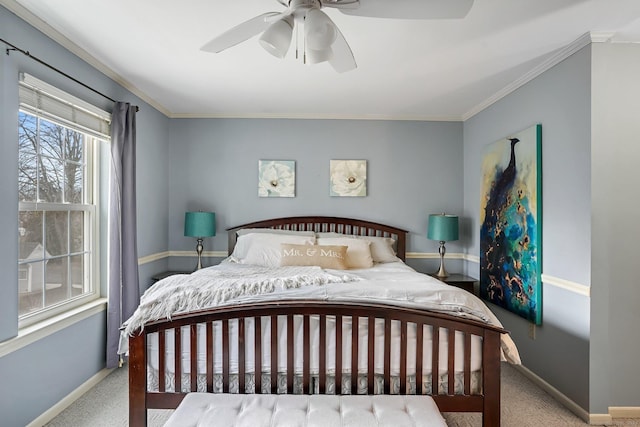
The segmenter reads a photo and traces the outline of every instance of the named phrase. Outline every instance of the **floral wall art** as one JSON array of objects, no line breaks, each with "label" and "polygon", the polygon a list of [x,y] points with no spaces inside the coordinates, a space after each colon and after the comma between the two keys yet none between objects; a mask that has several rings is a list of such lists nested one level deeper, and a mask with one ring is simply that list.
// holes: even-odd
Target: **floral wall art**
[{"label": "floral wall art", "polygon": [[287,160],[259,160],[258,169],[258,193],[259,197],[295,197],[295,161]]},{"label": "floral wall art", "polygon": [[330,160],[330,196],[362,197],[367,195],[367,188],[366,184],[367,174],[367,160]]},{"label": "floral wall art", "polygon": [[536,125],[489,145],[484,152],[482,167],[480,223],[480,291],[481,297],[537,324],[541,324],[541,221],[542,203],[541,170],[541,125]]}]

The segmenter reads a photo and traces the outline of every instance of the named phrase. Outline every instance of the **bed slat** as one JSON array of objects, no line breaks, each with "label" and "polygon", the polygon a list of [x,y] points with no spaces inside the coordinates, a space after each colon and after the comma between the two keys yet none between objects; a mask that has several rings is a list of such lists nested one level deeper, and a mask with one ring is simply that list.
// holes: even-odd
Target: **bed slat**
[{"label": "bed slat", "polygon": [[207,345],[206,358],[207,373],[206,371],[207,392],[213,392],[213,377],[214,355],[214,346],[213,323],[208,321],[206,324],[206,341]]},{"label": "bed slat", "polygon": [[327,316],[325,315],[319,315],[319,348],[318,346],[319,353],[319,379],[318,377],[319,385],[319,394],[326,394],[326,360],[327,344],[326,346]]},{"label": "bed slat", "polygon": [[303,318],[303,393],[312,393],[313,391],[310,387],[310,322],[310,318],[307,314]]},{"label": "bed slat", "polygon": [[406,394],[407,370],[407,322],[403,320],[400,323],[400,332],[401,336],[400,351],[399,358],[400,356],[400,394]]},{"label": "bed slat", "polygon": [[[368,355],[367,374],[367,384],[368,394],[374,394],[375,379],[374,381],[375,365],[375,323],[375,318],[370,316],[368,319],[368,340],[367,351]],[[386,365],[385,368],[385,383],[387,380],[387,376]],[[385,349],[385,366],[386,364],[386,347]],[[385,334],[386,336],[386,329]]]},{"label": "bed slat", "polygon": [[271,315],[271,350],[270,354],[271,358],[271,369],[270,376],[271,394],[277,394],[277,375],[278,371],[277,367],[278,363],[278,319],[276,315]]},{"label": "bed slat", "polygon": [[451,328],[447,329],[448,349],[448,372],[447,376],[448,380],[448,395],[455,395],[455,369],[455,335],[456,331]]},{"label": "bed slat", "polygon": [[336,339],[335,348],[336,353],[335,356],[336,363],[335,370],[336,370],[335,377],[335,394],[342,394],[347,392],[342,390],[342,371],[343,367],[342,354],[343,356],[342,350],[343,336],[342,331],[343,323],[343,319],[341,315],[336,315],[336,332],[335,341]]},{"label": "bed slat", "polygon": [[287,382],[287,393],[292,394],[294,387],[294,360],[293,349],[295,338],[293,333],[294,327],[294,315],[287,315],[287,326],[286,337],[288,345],[287,346],[287,370],[286,374]]},{"label": "bed slat", "polygon": [[223,392],[228,394],[229,390],[230,361],[229,328],[229,320],[225,318],[222,322],[222,354],[223,364],[222,368],[223,386]]},{"label": "bed slat", "polygon": [[261,341],[262,333],[262,317],[254,317],[254,325],[255,334],[254,338],[255,346],[254,356],[255,384],[255,393],[261,393],[262,387],[262,339]]},{"label": "bed slat", "polygon": [[[389,319],[385,319],[384,326],[384,390],[383,394],[390,394],[391,372],[391,326],[392,321]],[[373,394],[373,387],[370,392],[370,394]],[[375,332],[373,333],[374,337],[375,337]],[[371,336],[368,338],[371,340]]]},{"label": "bed slat", "polygon": [[165,392],[165,383],[166,361],[165,355],[166,353],[166,331],[167,330],[163,329],[159,331],[158,330],[159,350],[159,392]]},{"label": "bed slat", "polygon": [[422,382],[423,378],[423,352],[424,342],[423,344],[424,336],[424,324],[418,322],[416,325],[416,394],[423,394],[423,386]]},{"label": "bed slat", "polygon": [[352,341],[351,364],[351,394],[357,394],[357,387],[358,365],[358,338],[359,320],[357,316],[353,315],[352,318]]},{"label": "bed slat", "polygon": [[197,324],[191,324],[190,327],[190,355],[196,355],[196,357],[190,357],[191,361],[190,366],[190,389],[193,393],[197,391],[197,364],[198,360],[197,353],[198,355],[197,346]]},{"label": "bed slat", "polygon": [[182,368],[181,370],[181,357],[178,356],[181,354],[182,343],[181,338],[181,328],[177,326],[174,330],[174,355],[175,353],[174,362],[174,368],[175,376],[174,385],[174,389],[177,393],[182,391],[181,386]]},{"label": "bed slat", "polygon": [[439,335],[440,330],[439,326],[435,325],[432,328],[432,389],[431,394],[435,395],[439,394]]},{"label": "bed slat", "polygon": [[238,380],[239,388],[238,392],[241,394],[246,394],[245,379],[245,317],[238,318]]},{"label": "bed slat", "polygon": [[464,335],[464,395],[471,395],[471,334],[465,332]]}]

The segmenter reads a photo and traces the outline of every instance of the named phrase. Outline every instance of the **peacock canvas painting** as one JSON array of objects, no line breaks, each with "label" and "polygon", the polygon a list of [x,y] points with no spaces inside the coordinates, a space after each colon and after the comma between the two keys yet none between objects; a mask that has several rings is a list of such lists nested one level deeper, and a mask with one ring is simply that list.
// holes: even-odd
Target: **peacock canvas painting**
[{"label": "peacock canvas painting", "polygon": [[541,309],[541,225],[542,200],[541,173],[541,142],[542,126],[538,124],[507,138],[494,142],[485,149],[482,162],[482,169],[480,223],[480,293],[481,297],[537,324],[541,323],[542,316]]}]

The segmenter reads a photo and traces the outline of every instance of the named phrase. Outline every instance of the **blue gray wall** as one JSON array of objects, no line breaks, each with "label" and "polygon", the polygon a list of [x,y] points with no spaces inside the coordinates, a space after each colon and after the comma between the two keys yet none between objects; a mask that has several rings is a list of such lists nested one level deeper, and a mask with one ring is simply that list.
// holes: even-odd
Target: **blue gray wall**
[{"label": "blue gray wall", "polygon": [[[479,256],[479,221],[481,162],[483,150],[486,145],[536,124],[542,124],[542,212],[543,226],[542,269],[543,275],[566,280],[588,287],[590,283],[591,247],[590,209],[591,193],[591,173],[590,48],[586,47],[464,123],[465,174],[464,179],[464,212],[473,222],[472,244],[468,248],[469,253]],[[513,337],[520,350],[524,365],[585,409],[589,409],[589,346],[590,324],[589,297],[551,285],[545,282],[542,291],[542,325],[536,328],[535,339],[529,338],[529,322],[496,306],[490,305]],[[473,264],[469,267],[478,272],[479,265]]]},{"label": "blue gray wall", "polygon": [[592,170],[591,231],[593,244],[591,248],[591,277],[592,283],[591,314],[590,368],[592,384],[591,406],[599,412],[605,405],[640,408],[640,286],[638,282],[637,250],[640,239],[640,204],[638,186],[640,156],[640,44],[597,44],[593,46],[592,127],[592,143],[591,152]]},{"label": "blue gray wall", "polygon": [[[107,77],[0,6],[0,37],[31,53],[112,98],[133,103],[141,108],[137,118],[138,192],[140,202],[138,206],[139,248],[141,255],[166,251],[168,246],[167,219],[168,197],[167,193],[168,139],[169,119]],[[105,313],[101,312],[24,347],[0,357],[0,377],[5,386],[0,389],[0,412],[3,426],[25,426],[105,367]],[[110,111],[112,103],[17,52],[6,55],[3,44],[0,56],[0,169],[2,173],[0,216],[0,267],[2,280],[0,285],[0,350],[12,343],[11,339],[18,334],[17,313],[17,208],[17,112],[18,108],[17,85],[19,71],[27,72],[101,108]],[[141,275],[147,274],[146,269],[166,269],[167,259],[141,267]],[[105,268],[99,288],[105,289]],[[104,260],[106,240],[102,244],[101,252]],[[101,229],[107,230],[104,222]]]},{"label": "blue gray wall", "polygon": [[[216,212],[218,233],[214,239],[207,239],[205,250],[227,251],[226,228],[252,221],[273,217],[299,215],[325,215],[356,217],[399,226],[410,231],[408,251],[437,252],[437,243],[426,239],[428,214],[444,211],[459,214],[462,208],[462,124],[457,122],[323,120],[196,119],[172,119],[170,132],[169,245],[172,250],[194,250],[195,240],[183,236],[184,212],[188,210],[211,210]],[[331,159],[366,159],[368,169],[368,197],[329,197],[329,163]],[[296,160],[296,198],[258,198],[258,163],[259,159]],[[464,242],[450,242],[450,250],[459,253]]]},{"label": "blue gray wall", "polygon": [[[464,127],[465,172],[464,183],[464,214],[472,218],[474,235],[468,252],[478,254],[478,221],[480,162],[482,149],[485,145],[536,123],[542,123],[543,141],[543,325],[537,329],[534,339],[529,338],[529,323],[497,307],[495,311],[512,334],[522,353],[524,365],[591,414],[607,414],[610,407],[639,407],[640,350],[639,315],[640,295],[634,258],[640,233],[637,220],[640,209],[637,196],[637,167],[640,156],[638,145],[640,101],[640,47],[632,44],[606,44],[586,47],[500,101],[465,122]],[[468,267],[476,271],[478,266],[474,264]],[[571,286],[562,286],[566,280]]]}]

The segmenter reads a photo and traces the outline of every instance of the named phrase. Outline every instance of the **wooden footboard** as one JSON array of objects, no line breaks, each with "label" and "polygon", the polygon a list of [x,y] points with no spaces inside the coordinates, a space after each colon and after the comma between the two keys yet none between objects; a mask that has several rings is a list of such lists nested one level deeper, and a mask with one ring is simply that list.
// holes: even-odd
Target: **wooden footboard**
[{"label": "wooden footboard", "polygon": [[[442,412],[483,412],[483,426],[500,426],[500,339],[503,329],[466,319],[426,311],[379,304],[368,305],[311,301],[297,301],[222,307],[205,311],[177,316],[170,321],[147,324],[141,333],[130,338],[129,345],[130,426],[146,426],[148,408],[176,408],[188,391],[198,390],[198,378],[206,378],[206,392],[214,392],[214,375],[222,379],[222,392],[230,392],[230,377],[236,376],[238,393],[278,393],[276,381],[270,380],[270,387],[262,384],[264,355],[271,355],[270,373],[276,372],[286,378],[285,393],[295,393],[294,382],[299,382],[297,392],[328,394],[327,381],[330,374],[335,381],[335,392],[341,394],[356,394],[359,375],[366,377],[366,394],[430,394]],[[158,333],[158,360],[154,360],[158,373],[158,390],[148,391],[147,380],[150,358],[147,350],[148,335]],[[181,357],[176,357],[171,367],[173,386],[167,388],[167,353],[174,348],[164,341],[167,336],[172,337],[177,348],[188,346],[190,356],[189,367],[182,366]],[[481,357],[480,382],[478,391],[472,385],[472,345],[472,340],[481,341],[479,354],[473,357]],[[247,345],[252,347],[255,384],[251,390],[245,382],[247,361],[245,357]],[[278,331],[278,321],[285,322],[284,332],[271,334],[270,344],[263,345],[261,325],[268,322],[272,331]],[[286,370],[278,365],[279,333],[284,333],[286,342]],[[313,346],[310,330],[311,322],[319,322],[318,342]],[[399,364],[392,367],[392,341],[399,344]],[[221,372],[213,373],[215,352],[222,352]],[[302,341],[294,342],[294,323],[302,325]],[[237,372],[231,372],[232,347],[237,348]],[[350,361],[343,360],[343,343],[350,342]],[[366,373],[357,363],[362,352],[366,352]],[[251,320],[255,339],[251,343],[245,326]],[[463,362],[458,375],[452,375],[456,370],[456,351]],[[295,359],[302,351],[302,369],[296,371]],[[425,351],[431,354],[431,366],[423,366]],[[432,374],[430,387],[422,382],[428,370]],[[376,338],[384,340],[381,354],[377,354]],[[198,364],[197,353],[206,353],[206,363]],[[375,372],[376,361],[384,360],[382,372]],[[376,375],[382,377],[382,389],[376,390]],[[344,378],[351,380],[351,389],[342,388]],[[206,330],[205,339],[198,339],[198,328]],[[237,333],[230,334],[231,322],[237,322]],[[446,367],[446,377],[440,385],[443,363]],[[317,366],[312,373],[311,363],[313,351]],[[329,354],[328,340],[335,343],[333,353]],[[343,320],[353,326],[350,331],[343,329]],[[384,324],[382,338],[375,325]],[[446,350],[440,347],[444,337],[455,339],[447,339]],[[400,385],[394,390],[391,386],[393,378]],[[214,321],[219,327],[216,331],[221,337],[214,336]],[[329,356],[336,362],[330,367],[327,362]],[[362,328],[367,332],[362,346]],[[400,332],[397,338],[392,335],[392,330]],[[408,345],[410,334],[413,341],[416,345]],[[416,353],[408,358],[411,347]],[[342,370],[345,364],[351,367],[348,371]],[[188,371],[188,381],[182,378]],[[441,353],[446,355],[446,361],[442,360]],[[410,366],[408,360],[416,361]]]}]

